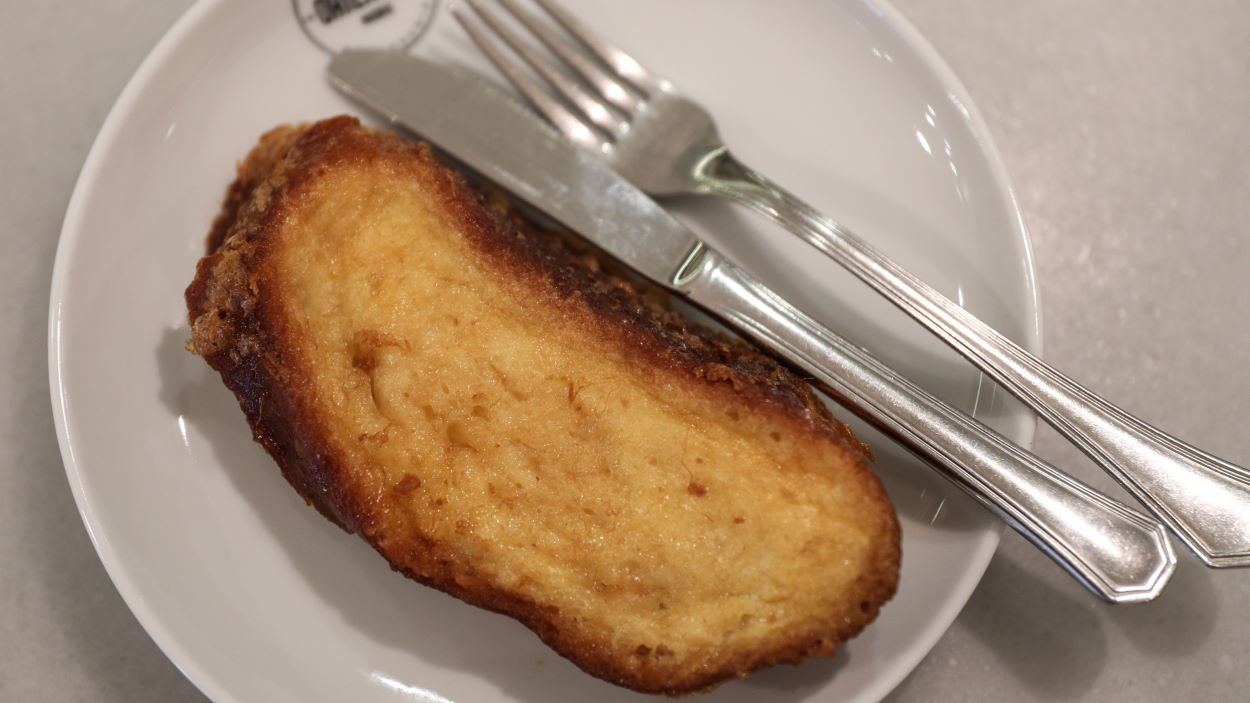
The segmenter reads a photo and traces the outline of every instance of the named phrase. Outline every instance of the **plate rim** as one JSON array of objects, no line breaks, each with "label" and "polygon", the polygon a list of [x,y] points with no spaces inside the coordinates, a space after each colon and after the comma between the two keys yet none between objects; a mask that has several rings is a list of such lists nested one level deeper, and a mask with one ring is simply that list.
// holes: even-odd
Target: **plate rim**
[{"label": "plate rim", "polygon": [[49,383],[54,424],[64,469],[79,516],[101,563],[114,587],[150,639],[187,680],[209,699],[219,703],[235,703],[238,699],[229,693],[217,677],[200,666],[187,652],[179,639],[168,631],[162,620],[150,607],[129,571],[123,568],[107,535],[100,531],[93,504],[86,494],[73,443],[67,405],[67,391],[61,371],[63,345],[61,341],[62,306],[70,276],[70,259],[83,230],[81,223],[90,184],[97,180],[105,153],[160,67],[207,14],[228,0],[196,0],[168,28],[139,64],[110,108],[92,144],[74,185],[59,235],[50,286],[48,339]]},{"label": "plate rim", "polygon": [[[76,180],[60,230],[51,278],[48,317],[48,373],[53,419],[63,466],[80,518],[99,559],[116,590],[152,641],[187,680],[211,700],[223,703],[239,701],[213,673],[198,664],[150,607],[130,572],[124,568],[110,539],[99,530],[100,523],[84,486],[68,416],[67,390],[62,372],[62,307],[70,278],[70,260],[83,231],[84,206],[90,187],[98,178],[104,155],[167,59],[209,13],[234,0],[195,0],[170,26],[141,61],[110,108],[93,142]],[[960,105],[1006,212],[1011,216],[1011,235],[1019,247],[1024,279],[1020,345],[1040,357],[1043,346],[1043,322],[1032,241],[1005,164],[984,118],[956,73],[913,23],[887,0],[872,0],[872,5],[914,53],[918,60]],[[860,697],[878,701],[899,685],[925,659],[966,605],[996,552],[1004,526],[996,520],[982,535],[981,541],[957,582],[957,597],[948,599],[944,609],[914,636],[919,645],[910,647],[903,656],[897,657],[861,693]],[[1033,446],[1037,416],[1020,426],[1018,444],[1027,449]]]},{"label": "plate rim", "polygon": [[[923,64],[959,103],[972,132],[976,136],[988,169],[1012,218],[1014,233],[1021,247],[1028,319],[1023,321],[1022,337],[1017,343],[1039,358],[1043,355],[1043,320],[1032,240],[1004,161],[990,130],[975,102],[954,70],[915,25],[889,0],[870,0],[881,10],[888,23],[894,27]],[[964,572],[959,586],[966,589],[961,598],[948,600],[947,608],[916,636],[923,644],[912,648],[892,668],[890,674],[881,676],[868,687],[871,700],[879,701],[903,682],[930,653],[964,608],[981,581],[1007,526],[1000,520],[995,520],[981,549],[975,555],[977,562]],[[1019,446],[1031,451],[1035,438],[1038,418],[1035,414],[1020,430]]]}]

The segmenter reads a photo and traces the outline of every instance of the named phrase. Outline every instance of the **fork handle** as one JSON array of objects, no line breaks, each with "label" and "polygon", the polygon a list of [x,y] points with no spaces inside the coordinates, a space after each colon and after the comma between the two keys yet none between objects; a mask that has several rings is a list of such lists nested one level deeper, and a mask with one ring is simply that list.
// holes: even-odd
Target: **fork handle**
[{"label": "fork handle", "polygon": [[763,214],[845,267],[922,324],[1026,404],[1080,448],[1174,530],[1181,540],[1210,567],[1250,566],[1250,472],[1178,440],[1122,410],[1043,362],[898,265],[859,237],[740,162],[724,150],[705,161],[701,176],[702,192],[727,197]]},{"label": "fork handle", "polygon": [[926,459],[963,490],[989,508],[1097,595],[1111,602],[1146,601],[1158,594],[1173,573],[1176,557],[1162,524],[1068,477],[969,416],[924,391],[786,302],[715,251],[699,245],[688,259],[688,272],[677,285],[688,297],[813,375],[822,387],[853,410]]}]

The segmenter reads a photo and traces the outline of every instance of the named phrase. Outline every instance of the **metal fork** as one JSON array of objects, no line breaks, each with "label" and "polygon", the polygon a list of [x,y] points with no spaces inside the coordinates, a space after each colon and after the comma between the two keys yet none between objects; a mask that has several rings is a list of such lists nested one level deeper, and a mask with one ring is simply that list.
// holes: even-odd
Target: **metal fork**
[{"label": "metal fork", "polygon": [[[478,0],[465,0],[482,22],[472,19],[460,5],[452,13],[484,53],[531,103],[570,140],[593,152],[642,190],[656,195],[707,194],[729,198],[773,220],[849,270],[925,326],[1048,421],[1164,521],[1205,564],[1214,567],[1250,566],[1250,472],[1157,430],[1066,377],[921,281],[862,239],[734,158],[720,139],[711,114],[621,50],[607,42],[553,0],[534,0],[563,32],[509,0],[495,0],[549,49],[546,53],[524,39]],[[489,34],[500,38],[543,78],[542,82],[519,66]]]}]

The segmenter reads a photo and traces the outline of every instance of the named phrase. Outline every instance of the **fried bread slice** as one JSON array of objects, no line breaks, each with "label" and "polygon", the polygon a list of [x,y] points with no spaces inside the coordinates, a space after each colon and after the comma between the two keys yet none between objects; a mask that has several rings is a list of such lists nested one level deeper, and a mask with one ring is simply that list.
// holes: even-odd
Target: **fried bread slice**
[{"label": "fried bread slice", "polygon": [[474,190],[423,146],[341,117],[268,132],[239,168],[186,296],[192,333],[189,349],[205,358],[237,396],[255,435],[296,490],[330,520],[364,538],[399,571],[420,582],[521,621],[562,655],[595,676],[640,691],[682,696],[771,665],[828,655],[872,620],[896,588],[900,551],[897,518],[862,446],[793,373],[744,343],[683,322],[557,235],[534,227]]}]

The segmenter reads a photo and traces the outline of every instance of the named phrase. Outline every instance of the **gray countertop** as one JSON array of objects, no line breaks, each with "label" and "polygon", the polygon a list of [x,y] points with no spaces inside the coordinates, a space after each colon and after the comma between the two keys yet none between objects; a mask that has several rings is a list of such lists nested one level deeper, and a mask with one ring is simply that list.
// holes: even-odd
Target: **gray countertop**
[{"label": "gray countertop", "polygon": [[[953,67],[982,111],[1004,158],[1033,239],[1044,315],[1046,358],[1131,411],[1200,446],[1241,463],[1250,461],[1249,401],[1250,293],[1242,277],[1250,262],[1250,4],[1233,0],[1048,0],[895,0]],[[112,587],[81,525],[63,472],[49,409],[45,335],[49,280],[61,219],[79,168],[110,105],[148,50],[189,1],[96,0],[89,3],[28,3],[0,24],[0,317],[7,332],[0,340],[3,398],[0,402],[0,565],[0,701],[204,701],[150,640]],[[1096,602],[1010,531],[965,610],[923,663],[891,694],[889,701],[1245,701],[1249,697],[1250,573],[1208,571],[1186,557],[1165,594],[1151,604],[1111,607]],[[1034,449],[1093,485],[1120,495],[1114,485],[1052,431],[1042,426]]]}]

